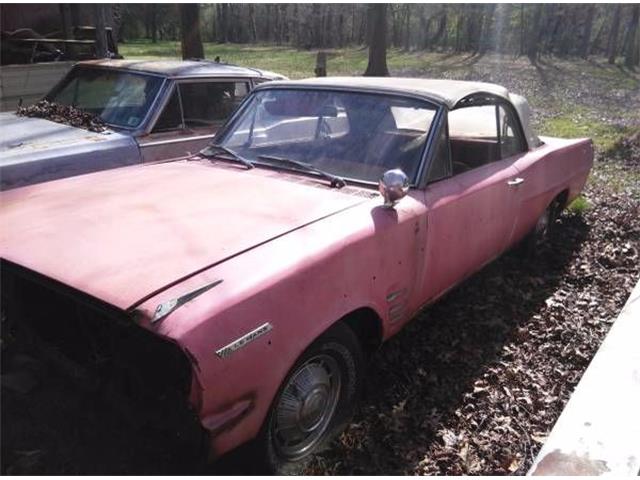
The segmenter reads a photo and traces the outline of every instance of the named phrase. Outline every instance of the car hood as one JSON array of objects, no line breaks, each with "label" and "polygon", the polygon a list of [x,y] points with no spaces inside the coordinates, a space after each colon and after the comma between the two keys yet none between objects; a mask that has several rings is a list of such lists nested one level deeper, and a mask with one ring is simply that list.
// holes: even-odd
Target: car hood
[{"label": "car hood", "polygon": [[44,119],[18,116],[14,113],[0,113],[0,180],[3,189],[108,168],[130,164],[138,158],[136,142],[131,137],[111,130],[98,133]]},{"label": "car hood", "polygon": [[2,132],[0,139],[0,162],[4,163],[15,157],[22,155],[38,155],[40,152],[72,147],[79,144],[105,142],[112,138],[121,136],[121,134],[108,130],[102,133],[92,132],[88,130],[44,119],[20,116],[13,113],[5,112],[0,114],[0,128]]},{"label": "car hood", "polygon": [[363,197],[327,188],[314,179],[307,182],[294,181],[288,175],[262,169],[246,170],[240,168],[215,166],[206,161],[184,161],[152,165],[129,167],[21,188],[0,193],[0,254],[3,258],[82,291],[122,309],[131,308],[145,298],[236,255],[299,228],[364,201]]}]

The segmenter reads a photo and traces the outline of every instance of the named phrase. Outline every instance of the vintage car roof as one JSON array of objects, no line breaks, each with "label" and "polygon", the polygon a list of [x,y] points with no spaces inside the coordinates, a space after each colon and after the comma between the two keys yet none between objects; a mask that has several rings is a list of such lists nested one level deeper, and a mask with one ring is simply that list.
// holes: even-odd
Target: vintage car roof
[{"label": "vintage car roof", "polygon": [[320,77],[279,83],[278,86],[312,86],[378,89],[403,93],[413,93],[436,101],[452,108],[462,99],[472,94],[485,92],[510,100],[509,93],[505,88],[495,84],[479,82],[433,79],[390,77]]},{"label": "vintage car roof", "polygon": [[451,109],[455,107],[461,100],[471,95],[481,93],[487,93],[509,101],[517,111],[526,138],[530,148],[537,146],[539,142],[537,137],[532,131],[530,118],[531,114],[528,103],[525,98],[509,92],[506,88],[491,83],[455,80],[391,77],[323,77],[292,81],[277,82],[277,84],[265,84],[257,88],[273,88],[294,86],[307,87],[329,87],[369,89],[401,93],[409,93],[420,96],[444,105]]},{"label": "vintage car roof", "polygon": [[212,77],[227,77],[231,76],[238,77],[262,77],[272,79],[285,79],[281,75],[268,71],[205,60],[133,60],[111,59],[100,59],[78,62],[78,65],[88,65],[101,67],[122,69],[155,74],[160,74],[169,77],[203,76]]}]

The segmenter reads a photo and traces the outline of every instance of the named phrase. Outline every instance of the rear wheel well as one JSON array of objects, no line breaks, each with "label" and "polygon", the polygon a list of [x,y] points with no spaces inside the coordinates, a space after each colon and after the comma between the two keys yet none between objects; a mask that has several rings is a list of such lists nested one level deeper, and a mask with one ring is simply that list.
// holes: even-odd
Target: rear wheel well
[{"label": "rear wheel well", "polygon": [[569,191],[570,190],[566,189],[562,191],[554,198],[553,204],[554,203],[556,203],[558,207],[557,214],[560,214],[568,205]]},{"label": "rear wheel well", "polygon": [[373,354],[382,343],[382,321],[376,312],[372,308],[363,307],[344,316],[341,321],[349,327],[357,336],[367,357]]}]

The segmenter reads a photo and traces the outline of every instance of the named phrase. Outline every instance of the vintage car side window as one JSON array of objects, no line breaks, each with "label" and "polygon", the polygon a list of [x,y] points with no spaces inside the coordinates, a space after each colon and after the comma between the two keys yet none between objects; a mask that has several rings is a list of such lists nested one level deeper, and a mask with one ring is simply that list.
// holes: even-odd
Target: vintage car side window
[{"label": "vintage car side window", "polygon": [[174,90],[170,100],[164,109],[154,127],[152,132],[163,132],[185,128],[193,128],[213,126],[222,124],[249,92],[248,82],[217,82],[187,82],[178,84]]},{"label": "vintage car side window", "polygon": [[526,149],[524,140],[520,132],[517,119],[511,109],[506,108],[503,104],[499,106],[500,132],[500,148],[501,158],[507,158],[525,151]]},{"label": "vintage car side window", "polygon": [[435,110],[428,110],[408,107],[394,106],[390,108],[390,109],[393,116],[396,128],[402,130],[407,130],[427,132],[430,127],[435,114]]},{"label": "vintage car side window", "polygon": [[454,175],[462,173],[500,159],[500,155],[497,113],[498,106],[494,104],[486,105],[470,106],[456,109],[449,112],[448,118],[452,165]]},{"label": "vintage car side window", "polygon": [[179,84],[185,127],[193,128],[219,125],[226,120],[248,93],[248,82],[217,82],[187,82]]},{"label": "vintage car side window", "polygon": [[183,128],[182,116],[178,89],[176,88],[173,92],[169,101],[165,106],[153,129],[153,133],[170,131]]},{"label": "vintage car side window", "polygon": [[451,176],[451,165],[449,143],[447,135],[447,127],[445,123],[441,128],[438,136],[434,154],[432,158],[427,177],[427,183],[439,180]]}]

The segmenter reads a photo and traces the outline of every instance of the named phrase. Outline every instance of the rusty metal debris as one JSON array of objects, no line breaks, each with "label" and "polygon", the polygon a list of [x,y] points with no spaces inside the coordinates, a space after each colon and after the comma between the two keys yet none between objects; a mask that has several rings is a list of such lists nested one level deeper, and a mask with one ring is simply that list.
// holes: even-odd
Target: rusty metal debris
[{"label": "rusty metal debris", "polygon": [[35,104],[25,107],[19,107],[16,114],[21,116],[41,118],[99,133],[108,129],[107,125],[97,116],[79,109],[71,106],[58,104],[47,100],[41,100]]}]

